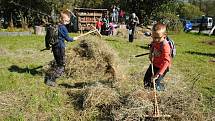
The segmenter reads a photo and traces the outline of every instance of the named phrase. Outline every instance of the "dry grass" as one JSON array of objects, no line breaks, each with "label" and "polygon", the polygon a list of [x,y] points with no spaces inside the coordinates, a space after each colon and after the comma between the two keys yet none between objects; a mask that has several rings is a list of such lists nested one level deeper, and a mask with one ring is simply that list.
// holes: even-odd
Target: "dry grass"
[{"label": "dry grass", "polygon": [[97,84],[86,88],[86,92],[85,99],[83,106],[85,108],[93,107],[106,106],[117,105],[121,104],[119,102],[119,95],[114,89],[109,87],[105,87],[105,86],[99,83],[97,83]]},{"label": "dry grass", "polygon": [[0,55],[3,56],[9,53],[8,50],[2,47],[0,47]]},{"label": "dry grass", "polygon": [[0,95],[0,117],[4,118],[2,117],[9,115],[13,115],[10,113],[17,113],[19,112],[14,112],[12,111],[16,111],[17,108],[21,109],[24,105],[25,99],[21,98],[21,96],[20,96],[15,92],[9,92],[11,93],[5,92],[1,92]]},{"label": "dry grass", "polygon": [[124,38],[128,38],[128,30],[124,28],[121,28],[117,29],[117,31],[116,36]]}]

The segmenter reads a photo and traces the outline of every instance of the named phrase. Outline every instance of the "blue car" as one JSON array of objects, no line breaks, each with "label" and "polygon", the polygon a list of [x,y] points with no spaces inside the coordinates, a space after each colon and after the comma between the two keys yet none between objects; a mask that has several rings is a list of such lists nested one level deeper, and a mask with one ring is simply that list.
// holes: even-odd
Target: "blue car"
[{"label": "blue car", "polygon": [[192,23],[190,21],[186,20],[184,23],[184,31],[187,32],[191,31],[192,29]]}]

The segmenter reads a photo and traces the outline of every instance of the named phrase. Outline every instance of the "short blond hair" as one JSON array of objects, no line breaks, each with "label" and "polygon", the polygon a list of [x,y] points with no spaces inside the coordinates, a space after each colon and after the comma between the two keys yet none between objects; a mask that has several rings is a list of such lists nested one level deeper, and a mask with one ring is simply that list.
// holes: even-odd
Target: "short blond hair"
[{"label": "short blond hair", "polygon": [[166,33],[166,28],[167,28],[165,24],[159,23],[157,23],[153,26],[152,31],[157,32],[158,32],[161,33],[159,32]]},{"label": "short blond hair", "polygon": [[66,10],[62,10],[64,11],[60,11],[60,15],[61,17],[65,15],[67,15],[69,18],[71,15],[70,11]]},{"label": "short blond hair", "polygon": [[68,23],[69,22],[71,17],[71,13],[67,10],[63,10],[65,11],[60,11],[60,16],[59,20],[60,22],[65,24],[66,21]]}]

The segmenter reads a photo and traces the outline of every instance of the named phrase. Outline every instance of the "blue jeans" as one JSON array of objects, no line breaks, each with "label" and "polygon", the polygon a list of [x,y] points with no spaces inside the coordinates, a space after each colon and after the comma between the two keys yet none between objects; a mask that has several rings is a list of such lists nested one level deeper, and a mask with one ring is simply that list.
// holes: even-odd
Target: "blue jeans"
[{"label": "blue jeans", "polygon": [[[144,77],[144,87],[147,88],[153,88],[153,82],[151,80],[152,76],[152,72],[151,65],[150,65],[147,70]],[[164,86],[161,82],[166,74],[169,70],[169,68],[167,68],[164,73],[164,74],[159,76],[158,79],[155,80],[157,90],[159,90],[159,88],[162,89],[160,88],[164,88]],[[156,74],[160,69],[154,66],[154,68],[153,71],[154,69],[154,74]]]}]

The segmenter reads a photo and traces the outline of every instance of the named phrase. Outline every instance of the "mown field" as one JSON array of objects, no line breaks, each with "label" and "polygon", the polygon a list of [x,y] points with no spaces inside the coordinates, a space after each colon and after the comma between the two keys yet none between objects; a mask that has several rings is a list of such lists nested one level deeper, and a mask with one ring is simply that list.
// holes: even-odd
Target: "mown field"
[{"label": "mown field", "polygon": [[[96,111],[86,114],[85,110],[77,109],[79,98],[72,97],[68,95],[68,91],[75,91],[78,93],[79,89],[69,89],[61,86],[55,87],[49,87],[44,84],[44,75],[42,69],[46,65],[53,59],[51,51],[39,51],[44,48],[44,36],[37,36],[33,35],[31,36],[5,37],[0,37],[0,120],[57,120],[96,120],[97,113]],[[166,80],[171,83],[178,82],[166,91],[170,90],[180,85],[180,83],[184,83],[192,89],[200,92],[202,99],[200,100],[204,106],[200,107],[203,114],[208,112],[212,115],[215,110],[215,36],[209,37],[204,35],[200,35],[180,33],[176,35],[170,35],[170,37],[174,39],[177,49],[177,55],[174,59],[170,73],[167,74]],[[120,95],[128,94],[130,92],[143,86],[142,78],[149,64],[148,56],[144,56],[137,58],[133,57],[136,55],[148,52],[148,48],[149,38],[145,37],[134,41],[134,43],[128,43],[127,38],[113,37],[105,37],[100,41],[105,41],[115,50],[122,61],[122,63],[125,68],[125,74],[133,76],[133,81],[127,81],[120,91]],[[58,79],[57,84],[67,83],[72,84],[76,81],[62,77]],[[67,43],[67,47],[72,47],[78,43],[78,41],[71,43]],[[83,113],[88,118],[82,118]],[[208,120],[213,120],[211,115]],[[179,80],[170,81],[175,78]],[[161,94],[165,96],[165,91]]]}]

